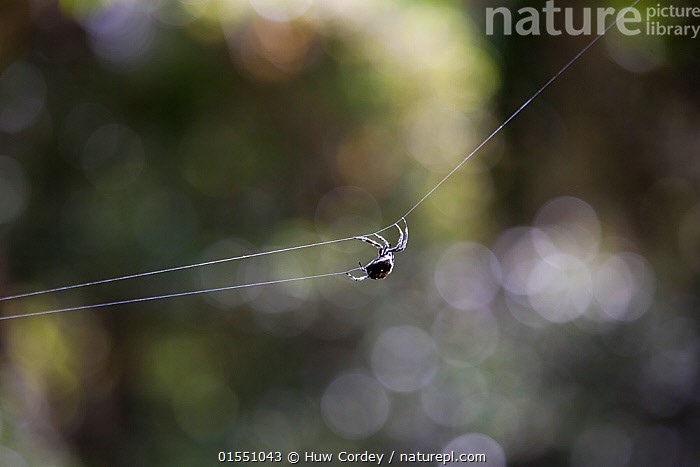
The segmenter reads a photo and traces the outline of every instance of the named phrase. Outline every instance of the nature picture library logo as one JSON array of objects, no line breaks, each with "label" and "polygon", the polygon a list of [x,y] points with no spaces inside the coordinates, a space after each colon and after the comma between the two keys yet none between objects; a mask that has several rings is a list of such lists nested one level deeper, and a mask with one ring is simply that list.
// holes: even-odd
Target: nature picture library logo
[{"label": "nature picture library logo", "polygon": [[591,8],[587,7],[558,7],[553,0],[548,0],[540,10],[533,7],[522,7],[515,11],[505,6],[486,8],[486,35],[493,35],[496,28],[504,35],[559,35],[563,34],[574,35],[582,35],[603,34],[608,24],[615,22],[615,26],[623,34],[631,36],[643,33],[652,36],[685,36],[696,39],[700,33],[700,6],[679,6],[658,4],[645,8],[633,7],[618,9],[610,7]]}]

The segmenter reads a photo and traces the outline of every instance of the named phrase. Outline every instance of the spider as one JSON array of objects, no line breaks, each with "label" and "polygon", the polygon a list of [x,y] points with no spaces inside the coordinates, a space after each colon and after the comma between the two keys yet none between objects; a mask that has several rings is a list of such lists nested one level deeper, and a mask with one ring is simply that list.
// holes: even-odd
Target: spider
[{"label": "spider", "polygon": [[408,240],[408,226],[406,220],[402,217],[405,228],[402,230],[398,223],[394,224],[400,232],[396,247],[391,247],[390,243],[383,237],[377,233],[371,234],[381,240],[382,244],[366,236],[353,237],[356,239],[369,243],[378,249],[378,256],[364,267],[359,263],[360,268],[366,274],[363,276],[354,276],[348,272],[347,275],[355,281],[362,281],[368,278],[377,280],[386,278],[392,272],[394,265],[394,253],[402,251],[406,248]]}]

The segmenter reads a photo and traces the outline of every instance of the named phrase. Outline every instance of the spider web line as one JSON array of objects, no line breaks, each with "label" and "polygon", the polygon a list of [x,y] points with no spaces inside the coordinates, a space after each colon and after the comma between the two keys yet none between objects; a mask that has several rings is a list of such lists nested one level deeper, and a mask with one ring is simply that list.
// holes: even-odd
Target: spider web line
[{"label": "spider web line", "polygon": [[[624,9],[617,15],[615,20],[605,27],[601,34],[597,35],[590,41],[560,69],[553,75],[529,98],[519,107],[473,150],[465,157],[446,175],[416,203],[401,216],[396,222],[397,223],[409,215],[427,199],[471,158],[475,154],[492,139],[510,122],[534,100],[575,63],[613,27],[619,22],[622,12],[633,8],[642,0],[635,0],[632,4]],[[374,233],[379,233],[390,229],[395,224],[392,224]]]},{"label": "spider web line", "polygon": [[[619,13],[613,21],[605,27],[601,34],[597,35],[590,41],[562,67],[541,86],[521,105],[513,112],[490,134],[417,202],[402,215],[396,222],[389,225],[368,235],[380,233],[390,229],[407,217],[426,200],[470,159],[475,154],[492,139],[510,122],[576,62],[612,28],[620,21],[622,14]],[[314,243],[214,260],[99,280],[25,293],[17,294],[0,298],[0,302],[27,297],[86,287],[188,269],[262,256],[337,243],[356,239],[352,236]],[[42,315],[93,308],[148,301],[251,287],[340,275],[355,271],[360,268],[349,269],[351,270],[316,275],[229,286],[130,299],[37,312],[18,315],[0,316],[0,321],[17,318]],[[621,11],[625,11],[635,7],[642,0],[635,0],[632,4]]]},{"label": "spider web line", "polygon": [[0,298],[0,302],[10,300],[74,289],[98,285],[113,282],[137,278],[206,266],[239,260],[246,259],[302,249],[309,248],[341,242],[354,239],[354,237],[342,238],[303,245],[248,254],[232,257],[179,266],[116,277],[76,284],[25,293],[17,294]]},{"label": "spider web line", "polygon": [[28,317],[52,314],[72,311],[99,308],[141,302],[151,301],[171,298],[195,295],[230,290],[246,288],[266,285],[277,284],[307,280],[346,274],[360,268],[356,268],[347,271],[343,271],[300,277],[282,279],[243,284],[182,292],[120,300],[89,305],[85,305],[20,314],[4,316],[0,316],[0,321]]}]

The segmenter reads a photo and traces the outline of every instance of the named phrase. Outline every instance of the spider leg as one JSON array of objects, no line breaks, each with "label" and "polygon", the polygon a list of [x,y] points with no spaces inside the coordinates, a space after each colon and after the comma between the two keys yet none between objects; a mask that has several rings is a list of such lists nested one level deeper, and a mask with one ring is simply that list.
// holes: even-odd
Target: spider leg
[{"label": "spider leg", "polygon": [[406,220],[402,216],[402,220],[406,229],[402,230],[398,223],[393,225],[396,226],[400,233],[397,245],[392,251],[397,252],[402,251],[406,248],[408,241],[409,232],[408,231],[408,226]]},{"label": "spider leg", "polygon": [[403,216],[402,218],[405,229],[405,234],[401,248],[401,250],[404,250],[407,246],[409,235],[409,231],[407,222]]},{"label": "spider leg", "polygon": [[358,262],[359,265],[361,269],[365,274],[364,276],[355,276],[350,273],[351,272],[346,272],[346,275],[356,282],[358,281],[362,281],[368,278],[369,277],[364,266],[362,266],[361,262]]},{"label": "spider leg", "polygon": [[369,243],[379,250],[381,250],[380,251],[384,249],[384,246],[383,246],[377,242],[366,236],[361,236],[359,237],[354,237],[355,239],[363,241]]},{"label": "spider leg", "polygon": [[404,240],[404,233],[400,226],[398,224],[394,224],[394,226],[396,226],[399,231],[399,237],[397,241],[397,244],[394,250],[395,251],[400,251],[404,248],[402,248]]},{"label": "spider leg", "polygon": [[368,275],[360,276],[353,276],[350,272],[346,273],[348,277],[350,277],[352,280],[357,282],[362,281],[368,278],[369,277]]},{"label": "spider leg", "polygon": [[373,234],[380,239],[384,244],[386,249],[392,248],[390,244],[384,237],[377,233]]},{"label": "spider leg", "polygon": [[346,273],[348,277],[350,277],[352,280],[357,282],[362,281],[368,278],[370,276],[364,275],[366,276],[353,276],[350,272]]}]

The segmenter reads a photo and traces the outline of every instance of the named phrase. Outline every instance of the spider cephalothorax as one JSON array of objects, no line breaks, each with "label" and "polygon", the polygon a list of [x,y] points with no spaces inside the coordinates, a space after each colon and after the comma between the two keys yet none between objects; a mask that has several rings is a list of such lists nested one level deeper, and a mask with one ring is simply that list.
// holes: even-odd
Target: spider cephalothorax
[{"label": "spider cephalothorax", "polygon": [[401,218],[404,224],[404,231],[398,224],[394,224],[400,232],[396,247],[391,247],[390,243],[382,236],[377,233],[371,234],[379,239],[382,243],[376,241],[367,236],[354,237],[357,239],[369,243],[378,249],[378,256],[364,267],[360,262],[360,269],[366,274],[363,276],[354,276],[348,272],[347,275],[356,281],[361,281],[368,278],[375,279],[384,279],[392,272],[394,265],[394,253],[402,251],[406,248],[408,240],[408,227],[405,218]]}]

